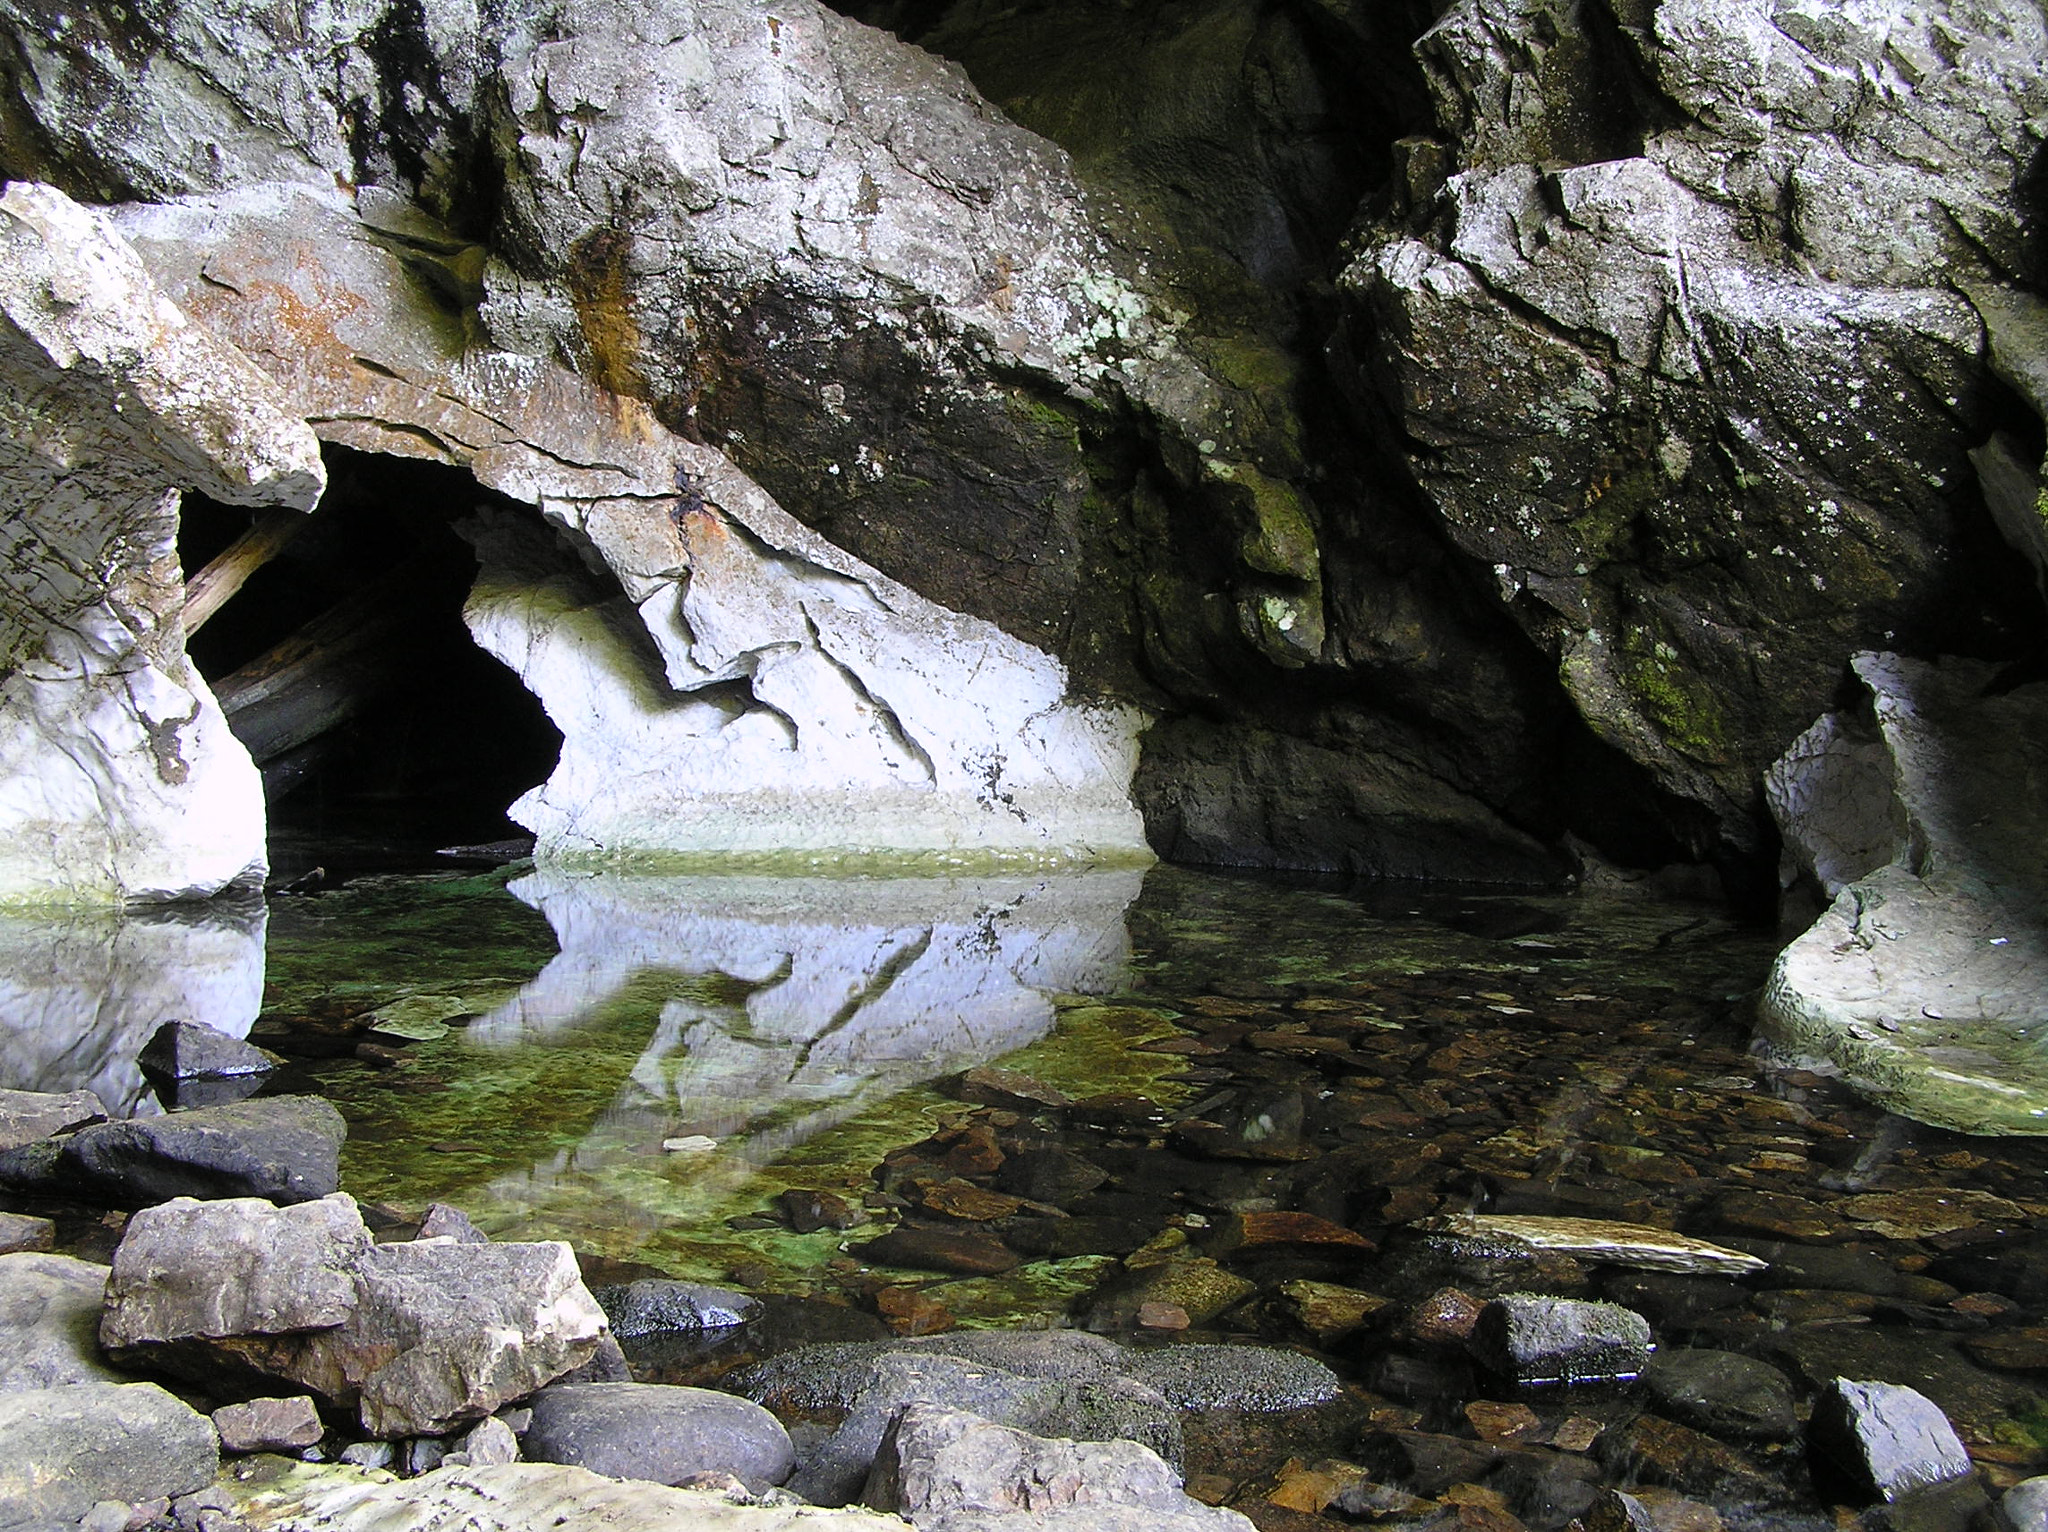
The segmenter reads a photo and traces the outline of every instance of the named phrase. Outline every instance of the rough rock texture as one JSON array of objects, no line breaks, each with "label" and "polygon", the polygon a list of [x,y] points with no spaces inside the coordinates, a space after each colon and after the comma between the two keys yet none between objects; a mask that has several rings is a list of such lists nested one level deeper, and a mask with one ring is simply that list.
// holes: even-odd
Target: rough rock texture
[{"label": "rough rock texture", "polygon": [[61,1255],[33,1252],[0,1255],[0,1393],[77,1383],[129,1381],[125,1375],[108,1366],[100,1353],[97,1334],[108,1276],[107,1268]]},{"label": "rough rock texture", "polygon": [[961,1514],[1021,1514],[1020,1521],[1036,1527],[1044,1515],[1078,1507],[1123,1506],[1146,1509],[1177,1526],[1214,1528],[1218,1532],[1241,1532],[1252,1525],[1241,1513],[1204,1506],[1183,1492],[1179,1475],[1150,1450],[1132,1441],[1082,1442],[1046,1438],[993,1423],[963,1409],[913,1403],[894,1420],[863,1494],[864,1503],[901,1513],[921,1528],[946,1528]]},{"label": "rough rock texture", "polygon": [[44,1139],[65,1131],[105,1119],[108,1113],[100,1098],[91,1091],[47,1092],[20,1090],[0,1090],[0,1149],[10,1148]]},{"label": "rough rock texture", "polygon": [[216,343],[169,301],[104,217],[46,186],[12,185],[0,200],[0,477],[9,485],[9,556],[0,566],[0,903],[107,901],[203,896],[264,867],[262,806],[254,770],[186,656],[178,616],[183,597],[174,548],[178,490],[195,487],[229,504],[309,507],[324,481],[313,436],[275,386],[232,348]]},{"label": "rough rock texture", "polygon": [[1474,1357],[1492,1371],[1521,1383],[1540,1384],[1625,1380],[1639,1375],[1654,1350],[1650,1325],[1641,1315],[1615,1304],[1512,1293],[1487,1304],[1479,1316],[1468,1345]]},{"label": "rough rock texture", "polygon": [[224,1450],[242,1453],[299,1449],[318,1443],[325,1431],[312,1398],[303,1395],[286,1398],[265,1397],[223,1407],[213,1412],[212,1418]]},{"label": "rough rock texture", "polygon": [[37,1146],[0,1152],[0,1181],[99,1199],[121,1206],[142,1207],[173,1197],[264,1197],[283,1204],[326,1197],[338,1187],[340,1149],[347,1129],[339,1112],[321,1097],[278,1096],[156,1117],[136,1118],[86,1127],[64,1139],[48,1159],[28,1159]]},{"label": "rough rock texture", "polygon": [[858,1510],[830,1510],[806,1506],[741,1504],[712,1493],[609,1479],[573,1465],[519,1464],[443,1468],[405,1482],[345,1466],[292,1464],[269,1476],[232,1483],[234,1514],[253,1528],[295,1532],[543,1532],[564,1526],[602,1525],[613,1532],[906,1532],[907,1524],[896,1517]]},{"label": "rough rock texture", "polygon": [[1756,1358],[1730,1352],[1685,1348],[1661,1352],[1650,1360],[1643,1372],[1643,1385],[1662,1413],[1713,1435],[1763,1441],[1786,1441],[1798,1432],[1790,1379],[1780,1370]]},{"label": "rough rock texture", "polygon": [[1411,468],[1450,538],[1496,576],[1501,607],[1544,651],[1586,723],[1673,798],[1676,830],[1738,846],[1752,841],[1753,779],[1824,704],[1848,655],[1877,644],[2012,644],[2011,624],[2036,625],[2027,571],[1997,549],[1965,458],[1997,411],[1977,310],[1954,289],[1959,275],[2002,293],[2033,276],[2019,189],[2034,162],[2048,89],[2048,23],[2031,0],[1817,13],[1753,0],[1659,0],[1647,5],[1458,0],[1418,43],[1443,139],[1405,144],[1405,206],[1374,228],[1344,278],[1359,398],[1404,433]]},{"label": "rough rock texture", "polygon": [[1997,666],[1969,661],[1918,662],[1887,654],[1862,654],[1854,662],[1860,694],[1853,706],[1823,716],[1772,769],[1766,787],[1790,852],[1833,902],[1813,927],[1780,955],[1759,1007],[1760,1027],[1781,1048],[1831,1061],[1860,1089],[1902,1115],[1964,1131],[2048,1133],[2048,1084],[2038,1051],[2039,998],[2048,986],[2048,937],[2040,847],[2048,841],[2048,795],[2039,790],[2039,764],[2048,750],[2048,683],[1999,689]]},{"label": "rough rock texture", "polygon": [[575,1464],[612,1477],[676,1485],[699,1473],[729,1473],[757,1493],[786,1480],[796,1462],[788,1434],[776,1417],[749,1400],[707,1389],[618,1382],[560,1385],[542,1390],[532,1401],[533,1418],[524,1438],[523,1453],[531,1461]]},{"label": "rough rock texture", "polygon": [[192,1492],[211,1482],[219,1467],[218,1444],[210,1421],[153,1383],[91,1383],[0,1393],[0,1440],[7,1444],[0,1456],[0,1528],[40,1529],[75,1523],[100,1500],[131,1502]]},{"label": "rough rock texture", "polygon": [[662,1279],[645,1279],[621,1286],[596,1290],[594,1296],[606,1313],[613,1334],[622,1338],[707,1330],[743,1325],[762,1311],[759,1300],[732,1291],[701,1284]]},{"label": "rough rock texture", "polygon": [[152,1036],[138,1057],[145,1074],[169,1081],[218,1078],[267,1074],[283,1061],[277,1055],[205,1025],[184,1021],[167,1021]]},{"label": "rough rock texture", "polygon": [[[354,1408],[372,1436],[433,1435],[484,1416],[589,1360],[603,1331],[603,1314],[582,1284],[574,1256],[565,1244],[372,1243],[351,1198],[340,1193],[297,1208],[275,1209],[253,1198],[219,1203],[174,1202],[136,1214],[116,1254],[101,1339],[116,1357],[220,1386],[244,1385],[252,1394],[282,1383],[311,1390],[335,1405]],[[232,1265],[234,1281],[219,1280],[224,1260]]]},{"label": "rough rock texture", "polygon": [[1903,1385],[1837,1379],[1821,1391],[1807,1432],[1811,1450],[1831,1460],[1876,1498],[1890,1502],[1918,1489],[1968,1477],[1974,1472],[1971,1459],[1948,1419],[1928,1397]]}]

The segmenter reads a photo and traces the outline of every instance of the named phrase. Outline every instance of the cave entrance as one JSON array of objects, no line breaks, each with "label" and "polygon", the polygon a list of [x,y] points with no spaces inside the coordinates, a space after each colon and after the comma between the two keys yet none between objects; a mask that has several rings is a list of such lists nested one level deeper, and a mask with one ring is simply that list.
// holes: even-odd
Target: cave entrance
[{"label": "cave entrance", "polygon": [[444,848],[490,846],[526,836],[505,814],[508,804],[550,775],[562,737],[515,675],[474,643],[461,617],[478,561],[455,526],[482,504],[513,505],[458,468],[328,447],[329,487],[314,513],[248,512],[187,494],[181,516],[179,555],[189,583],[189,653],[263,773],[273,883],[415,867],[439,860]]}]

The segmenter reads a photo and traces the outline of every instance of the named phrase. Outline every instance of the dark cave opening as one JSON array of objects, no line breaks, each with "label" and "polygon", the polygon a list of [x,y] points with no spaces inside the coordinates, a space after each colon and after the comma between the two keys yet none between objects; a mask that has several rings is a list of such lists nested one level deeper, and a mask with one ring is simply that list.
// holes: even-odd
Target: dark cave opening
[{"label": "dark cave opening", "polygon": [[454,467],[328,447],[329,489],[311,516],[247,512],[188,494],[182,507],[179,554],[188,582],[269,516],[285,541],[188,640],[188,650],[263,772],[273,883],[292,881],[320,867],[328,877],[423,865],[447,848],[489,845],[526,835],[505,813],[515,799],[550,775],[562,737],[514,674],[473,642],[461,614],[478,562],[455,526],[481,504],[509,504]]}]

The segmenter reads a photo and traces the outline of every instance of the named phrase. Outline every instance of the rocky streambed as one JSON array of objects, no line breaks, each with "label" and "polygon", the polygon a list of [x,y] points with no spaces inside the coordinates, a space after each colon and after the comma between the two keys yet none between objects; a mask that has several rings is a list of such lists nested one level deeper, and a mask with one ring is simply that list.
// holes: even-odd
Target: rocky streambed
[{"label": "rocky streambed", "polygon": [[[83,1091],[9,1095],[0,1289],[1,1526],[535,1526],[603,1516],[635,1526],[797,1526],[826,1515],[936,1526],[1388,1526],[1412,1532],[1970,1525],[1996,1504],[2025,1527],[2047,1450],[2039,1141],[1970,1138],[1893,1119],[1830,1081],[1751,1050],[1748,1005],[1772,943],[1696,906],[1436,897],[1393,904],[1163,871],[1135,895],[1108,949],[1071,900],[1058,921],[910,920],[903,890],[879,943],[842,885],[839,926],[869,970],[764,914],[689,952],[651,936],[570,1005],[563,970],[590,964],[560,903],[548,969],[507,993],[521,940],[545,947],[492,880],[388,880],[275,904],[268,1003],[249,1043],[187,1028],[158,1033],[116,1123]],[[449,904],[476,901],[478,942],[450,942]],[[497,987],[490,1010],[425,1003]],[[809,1028],[797,995],[829,1001]]]}]

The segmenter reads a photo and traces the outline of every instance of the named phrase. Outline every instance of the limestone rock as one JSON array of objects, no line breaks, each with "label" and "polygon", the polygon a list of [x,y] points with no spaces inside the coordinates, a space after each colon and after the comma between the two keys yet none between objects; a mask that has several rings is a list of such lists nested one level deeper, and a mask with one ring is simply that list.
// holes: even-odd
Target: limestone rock
[{"label": "limestone rock", "polygon": [[107,1119],[106,1107],[92,1091],[82,1090],[60,1093],[17,1090],[0,1090],[0,1150],[35,1142],[68,1130]]},{"label": "limestone rock", "polygon": [[[603,1313],[583,1287],[573,1254],[565,1244],[371,1243],[351,1198],[340,1195],[281,1211],[252,1200],[217,1204],[176,1202],[138,1214],[118,1250],[102,1336],[111,1352],[204,1381],[236,1380],[253,1390],[280,1382],[310,1389],[335,1405],[356,1408],[365,1430],[377,1437],[436,1435],[524,1396],[591,1358],[603,1329]],[[237,1280],[219,1280],[225,1258]]]},{"label": "limestone rock", "polygon": [[144,1073],[168,1082],[268,1074],[284,1061],[280,1056],[207,1026],[185,1021],[167,1021],[153,1034],[138,1058]]},{"label": "limestone rock", "polygon": [[62,1255],[39,1253],[0,1254],[0,1393],[88,1382],[123,1382],[127,1376],[108,1366],[98,1347],[97,1330],[108,1279],[108,1269]]},{"label": "limestone rock", "polygon": [[1523,1383],[1584,1382],[1633,1378],[1643,1370],[1654,1347],[1649,1324],[1639,1314],[1614,1304],[1512,1293],[1487,1304],[1480,1314],[1468,1346],[1475,1357],[1490,1370]]},{"label": "limestone rock", "polygon": [[1105,1505],[1150,1511],[1168,1526],[1240,1532],[1252,1525],[1239,1513],[1205,1506],[1183,1493],[1179,1475],[1150,1450],[1132,1441],[1080,1442],[1046,1438],[993,1423],[963,1409],[919,1403],[904,1409],[891,1427],[862,1496],[867,1504],[900,1512],[922,1528],[956,1526],[956,1518],[1015,1515],[1035,1528],[1064,1510]]},{"label": "limestone rock", "polygon": [[212,1419],[225,1451],[244,1453],[291,1450],[315,1445],[325,1433],[313,1400],[305,1395],[288,1398],[260,1398],[214,1410]]},{"label": "limestone rock", "polygon": [[542,1532],[565,1526],[601,1525],[615,1532],[906,1532],[906,1522],[863,1510],[830,1510],[807,1506],[742,1504],[714,1493],[612,1479],[569,1465],[516,1463],[445,1467],[416,1479],[397,1481],[347,1466],[288,1464],[250,1481],[231,1481],[233,1514],[260,1532],[440,1532],[458,1523],[479,1532]]},{"label": "limestone rock", "polygon": [[619,1382],[553,1386],[536,1394],[523,1450],[528,1460],[575,1464],[612,1477],[675,1485],[701,1473],[724,1471],[757,1492],[785,1481],[796,1463],[789,1436],[775,1416],[751,1401],[713,1390]]},{"label": "limestone rock", "polygon": [[1836,1379],[1817,1398],[1808,1431],[1810,1449],[1830,1459],[1875,1497],[1889,1503],[1916,1490],[1971,1476],[1974,1467],[1965,1448],[1942,1410],[1917,1390],[1901,1385]]},{"label": "limestone rock", "polygon": [[0,381],[10,423],[0,454],[13,520],[47,555],[11,565],[0,583],[0,811],[0,902],[114,902],[210,894],[264,865],[262,801],[256,773],[185,654],[177,616],[184,596],[172,548],[179,490],[194,487],[230,504],[310,506],[324,482],[315,439],[273,383],[233,349],[210,338],[168,299],[106,218],[46,186],[16,182],[0,198]]},{"label": "limestone rock", "polygon": [[1968,1132],[2048,1133],[2048,1084],[2031,1040],[2039,995],[2048,983],[2048,932],[2039,846],[2048,840],[2048,801],[2019,789],[2048,743],[2048,686],[2038,682],[1988,694],[1996,669],[1976,661],[1925,662],[1870,652],[1855,658],[1858,706],[1825,716],[1771,769],[1768,791],[1788,845],[1833,901],[1818,921],[1780,955],[1759,1005],[1759,1027],[1782,1051],[1830,1060],[1860,1090],[1899,1114]]},{"label": "limestone rock", "polygon": [[[1827,702],[1845,659],[1896,630],[1932,648],[1990,608],[2024,625],[2032,572],[1996,555],[1966,565],[1950,551],[1980,513],[1966,459],[1992,421],[1977,313],[1955,290],[1955,274],[2005,292],[2029,280],[2018,187],[2035,152],[2032,122],[2048,97],[2048,24],[2028,0],[1922,8],[1906,24],[1859,14],[1786,31],[1764,0],[1681,0],[1563,9],[1539,0],[1457,0],[1416,46],[1436,103],[1442,168],[1412,206],[1373,229],[1344,278],[1361,408],[1391,411],[1412,442],[1407,458],[1448,536],[1496,582],[1500,612],[1539,645],[1586,724],[1739,847],[1756,838],[1748,810],[1755,776]],[[1876,57],[1894,84],[1863,94],[1850,83]],[[1962,55],[1945,47],[1951,27],[1974,39]]]},{"label": "limestone rock", "polygon": [[153,1383],[86,1383],[0,1393],[0,1440],[8,1444],[0,1459],[0,1528],[40,1528],[77,1522],[101,1500],[142,1501],[192,1492],[211,1482],[219,1467],[218,1443],[209,1420]]},{"label": "limestone rock", "polygon": [[319,1097],[278,1096],[87,1127],[65,1139],[52,1171],[57,1185],[122,1206],[143,1207],[174,1197],[262,1197],[286,1204],[330,1196],[338,1187],[340,1150],[347,1128],[336,1108]]}]

